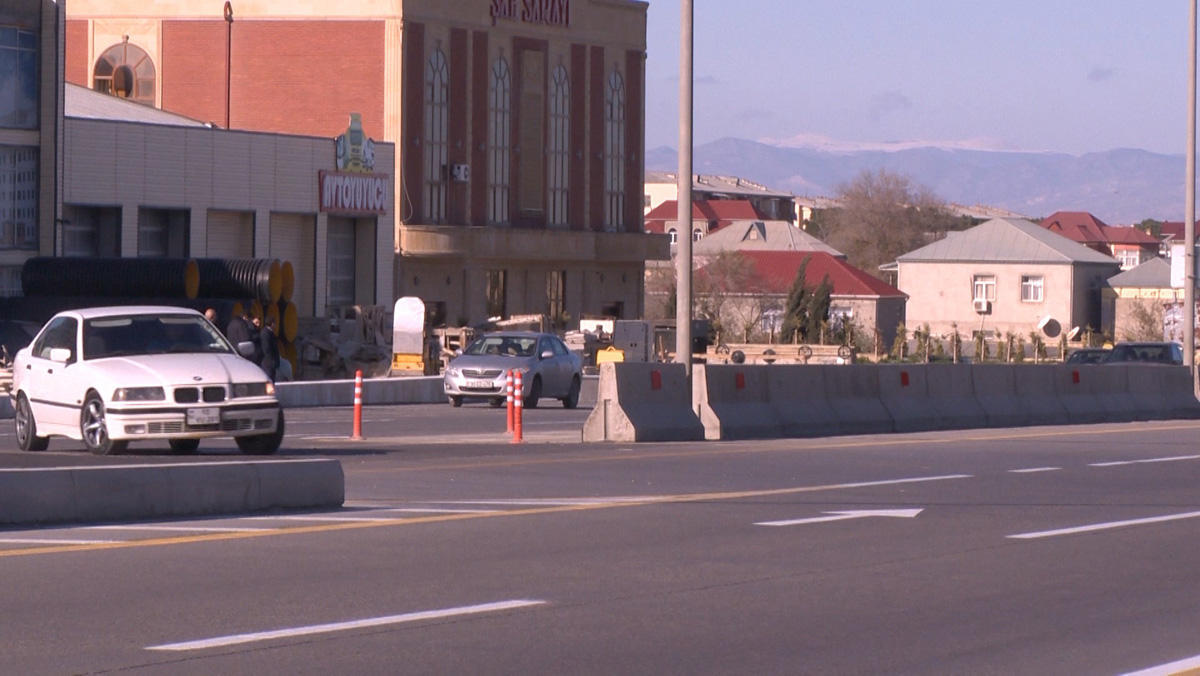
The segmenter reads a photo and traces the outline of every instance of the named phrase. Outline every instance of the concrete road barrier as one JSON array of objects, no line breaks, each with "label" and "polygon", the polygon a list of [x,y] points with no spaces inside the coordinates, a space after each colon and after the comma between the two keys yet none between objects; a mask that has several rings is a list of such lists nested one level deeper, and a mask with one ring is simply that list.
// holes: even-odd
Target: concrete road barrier
[{"label": "concrete road barrier", "polygon": [[1057,425],[1068,424],[1072,422],[1067,410],[1059,397],[1056,379],[1061,367],[1053,365],[1016,365],[1012,366],[1014,377],[1015,393],[1018,402],[1023,408],[1027,416],[1026,425]]},{"label": "concrete road barrier", "polygon": [[[1128,366],[1121,364],[1109,365],[1081,365],[1078,371],[1081,382],[1090,392],[1096,409],[1100,412],[1100,419],[1089,422],[1128,422],[1137,419],[1137,403],[1129,388],[1128,373]],[[1059,382],[1063,385],[1074,382],[1075,373],[1073,369],[1069,374],[1063,375]],[[1070,409],[1068,403],[1064,402],[1073,418],[1077,417]],[[1063,365],[1064,370],[1070,369],[1070,365]],[[1085,415],[1081,420],[1092,417]]]},{"label": "concrete road barrier", "polygon": [[888,433],[894,429],[891,415],[881,401],[879,381],[880,367],[872,365],[843,365],[839,366],[820,366],[814,367],[823,369],[826,388],[826,398],[838,422],[838,428],[842,434],[861,434]]},{"label": "concrete road barrier", "polygon": [[341,506],[345,498],[344,475],[340,461],[331,459],[249,461],[0,469],[0,524],[16,524],[105,521],[248,513],[272,509],[333,508]]},{"label": "concrete road barrier", "polygon": [[822,366],[790,365],[772,365],[767,372],[769,402],[781,424],[783,437],[809,437],[832,436],[840,433],[838,419],[826,398],[825,376],[827,369]]},{"label": "concrete road barrier", "polygon": [[927,370],[925,365],[889,365],[878,366],[879,398],[893,421],[893,429],[897,432],[909,432],[936,429],[938,424],[937,416],[929,400],[927,380]]},{"label": "concrete road barrier", "polygon": [[926,385],[928,390],[929,404],[935,413],[938,425],[937,429],[962,429],[987,427],[989,423],[987,413],[976,397],[971,367],[966,364],[926,364]]},{"label": "concrete road barrier", "polygon": [[1030,425],[1030,416],[1028,410],[1017,397],[1014,367],[1000,364],[979,364],[970,366],[971,382],[975,398],[984,412],[987,427],[1012,427]]},{"label": "concrete road barrier", "polygon": [[762,438],[778,438],[783,436],[783,424],[769,400],[768,377],[770,370],[777,367],[769,365],[704,365],[695,365],[693,372],[693,405],[704,428],[706,439],[719,440]]},{"label": "concrete road barrier", "polygon": [[1192,375],[1187,367],[1179,366],[1147,366],[1135,367],[1141,369],[1146,369],[1152,377],[1157,376],[1162,388],[1164,410],[1161,419],[1183,418],[1187,419],[1200,417],[1200,405],[1195,396]]},{"label": "concrete road barrier", "polygon": [[[364,405],[372,405],[423,403],[437,403],[446,401],[442,376],[424,376],[420,377],[374,378],[364,379],[363,388]],[[282,407],[349,406],[353,404],[354,379],[342,380],[282,382],[276,385],[276,395]]]},{"label": "concrete road barrier", "polygon": [[583,430],[583,441],[690,441],[703,440],[705,436],[704,428],[692,407],[692,396],[682,364],[670,364],[625,362],[601,364],[596,405],[585,422]]},{"label": "concrete road barrier", "polygon": [[[1090,424],[1108,421],[1108,412],[1097,392],[1105,386],[1113,384],[1114,376],[1120,371],[1120,367],[1104,365],[1085,364],[1043,367],[1052,369],[1058,400],[1066,410],[1068,421],[1074,424]],[[1108,373],[1099,373],[1103,369],[1107,369]]]}]

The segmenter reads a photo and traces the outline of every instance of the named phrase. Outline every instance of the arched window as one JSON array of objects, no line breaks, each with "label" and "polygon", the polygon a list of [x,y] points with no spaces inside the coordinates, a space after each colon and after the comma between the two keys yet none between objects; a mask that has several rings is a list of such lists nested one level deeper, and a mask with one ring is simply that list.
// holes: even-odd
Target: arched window
[{"label": "arched window", "polygon": [[487,218],[489,224],[509,223],[510,218],[509,198],[510,194],[511,145],[511,71],[505,58],[501,55],[493,62],[488,95],[488,169]]},{"label": "arched window", "polygon": [[565,67],[560,64],[551,72],[551,87],[549,105],[549,142],[548,151],[549,165],[548,170],[549,182],[547,216],[547,222],[551,225],[564,225],[568,223],[569,141],[570,137],[569,98],[569,76]]},{"label": "arched window", "polygon": [[108,48],[96,62],[93,73],[93,89],[105,93],[153,106],[155,102],[156,70],[153,62],[145,51],[139,47],[126,41]]},{"label": "arched window", "polygon": [[703,235],[702,231],[698,228],[693,229],[692,236],[692,241],[696,242],[700,241]]},{"label": "arched window", "polygon": [[624,83],[621,74],[615,70],[610,73],[606,90],[604,113],[605,127],[604,177],[605,195],[605,229],[609,231],[619,231],[623,226],[624,190],[625,100]]},{"label": "arched window", "polygon": [[426,136],[424,144],[425,174],[425,198],[428,222],[433,223],[442,223],[446,216],[447,130],[448,126],[448,70],[445,56],[440,48],[435,48],[429,58],[425,72],[425,130]]},{"label": "arched window", "polygon": [[678,240],[678,231],[674,228],[668,229],[668,234],[670,238],[670,244],[676,244]]}]

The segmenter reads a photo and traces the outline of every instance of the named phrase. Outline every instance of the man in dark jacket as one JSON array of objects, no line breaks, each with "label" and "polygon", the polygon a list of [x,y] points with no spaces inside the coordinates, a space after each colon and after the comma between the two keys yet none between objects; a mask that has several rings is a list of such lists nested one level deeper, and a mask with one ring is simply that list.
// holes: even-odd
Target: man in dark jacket
[{"label": "man in dark jacket", "polygon": [[261,329],[259,339],[260,366],[273,382],[276,377],[276,370],[279,363],[279,355],[278,342],[276,334],[277,322],[274,318],[269,318],[266,323]]},{"label": "man in dark jacket", "polygon": [[248,313],[243,312],[241,316],[234,316],[226,329],[226,336],[236,349],[241,342],[251,342],[254,346],[254,355],[250,359],[258,364],[260,348],[257,332]]}]

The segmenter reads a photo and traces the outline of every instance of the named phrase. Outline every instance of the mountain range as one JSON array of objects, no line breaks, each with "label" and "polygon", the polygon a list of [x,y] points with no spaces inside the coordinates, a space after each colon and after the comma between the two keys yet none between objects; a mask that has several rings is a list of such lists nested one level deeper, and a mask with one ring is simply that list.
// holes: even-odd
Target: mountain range
[{"label": "mountain range", "polygon": [[[694,147],[693,172],[738,176],[801,196],[833,197],[840,186],[867,170],[885,170],[907,176],[911,180],[932,190],[942,200],[963,205],[997,206],[1037,220],[1056,211],[1087,211],[1111,225],[1133,224],[1148,219],[1182,221],[1185,204],[1185,157],[1132,149],[1120,149],[1076,155],[1046,152],[1020,152],[924,147],[889,150],[831,150],[813,147],[788,147],[735,138],[725,138]],[[661,147],[646,151],[646,170],[676,171],[678,159],[674,148]]]}]

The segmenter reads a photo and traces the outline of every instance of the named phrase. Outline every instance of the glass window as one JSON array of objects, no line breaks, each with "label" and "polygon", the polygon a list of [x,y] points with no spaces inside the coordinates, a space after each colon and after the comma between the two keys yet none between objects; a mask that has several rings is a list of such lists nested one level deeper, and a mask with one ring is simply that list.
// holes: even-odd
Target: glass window
[{"label": "glass window", "polygon": [[1021,277],[1021,300],[1027,302],[1043,302],[1043,276],[1036,276],[1026,275]]},{"label": "glass window", "polygon": [[624,183],[625,159],[624,155],[625,137],[625,95],[623,77],[615,70],[609,74],[605,100],[604,117],[605,123],[604,182],[605,214],[604,229],[610,231],[618,231],[624,226]]},{"label": "glass window", "polygon": [[485,272],[486,278],[486,310],[488,318],[506,316],[506,275],[504,270],[488,270]]},{"label": "glass window", "polygon": [[698,228],[693,229],[692,236],[692,241],[696,242],[700,241],[703,235],[702,231]]},{"label": "glass window", "polygon": [[678,234],[676,228],[669,229],[667,234],[669,235],[671,244],[676,244],[678,240]]},{"label": "glass window", "polygon": [[22,266],[4,266],[0,268],[0,297],[18,297],[23,295],[21,279]]},{"label": "glass window", "polygon": [[511,159],[511,72],[506,60],[501,55],[493,64],[489,88],[488,157],[488,169],[487,218],[490,225],[508,223],[510,219],[509,198]]},{"label": "glass window", "polygon": [[973,278],[973,300],[980,300],[995,301],[995,296],[996,281],[994,275],[975,275]]},{"label": "glass window", "polygon": [[36,147],[14,146],[0,146],[0,249],[38,249],[38,162],[39,152]]},{"label": "glass window", "polygon": [[553,225],[566,225],[568,221],[568,181],[570,125],[569,108],[569,80],[566,68],[560,64],[554,68],[551,77],[548,156],[549,160],[548,224]]},{"label": "glass window", "polygon": [[153,62],[143,49],[126,41],[108,48],[99,58],[93,68],[93,89],[105,93],[153,106],[155,102],[155,92],[156,70]]},{"label": "glass window", "polygon": [[354,303],[355,281],[355,234],[353,222],[330,219],[328,226],[327,265],[327,306],[349,305]]},{"label": "glass window", "polygon": [[435,48],[426,65],[425,80],[425,138],[424,143],[426,216],[430,223],[443,223],[446,216],[446,183],[448,108],[448,68],[445,56],[440,48]]},{"label": "glass window", "polygon": [[1140,252],[1137,250],[1123,250],[1118,253],[1117,257],[1120,262],[1120,268],[1123,270],[1127,270],[1137,266],[1141,263],[1140,256]]},{"label": "glass window", "polygon": [[565,284],[566,270],[555,270],[546,272],[546,284],[547,314],[552,322],[558,321],[565,312]]},{"label": "glass window", "polygon": [[36,33],[10,26],[0,26],[0,94],[0,128],[33,129],[38,127],[38,57]]},{"label": "glass window", "polygon": [[138,257],[187,257],[189,249],[189,212],[184,210],[156,209],[140,209],[139,213],[138,226]]},{"label": "glass window", "polygon": [[34,355],[44,359],[49,359],[51,350],[55,348],[65,348],[71,351],[70,361],[74,361],[75,356],[77,320],[70,317],[59,317],[52,320],[36,340],[32,351]]}]

